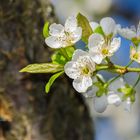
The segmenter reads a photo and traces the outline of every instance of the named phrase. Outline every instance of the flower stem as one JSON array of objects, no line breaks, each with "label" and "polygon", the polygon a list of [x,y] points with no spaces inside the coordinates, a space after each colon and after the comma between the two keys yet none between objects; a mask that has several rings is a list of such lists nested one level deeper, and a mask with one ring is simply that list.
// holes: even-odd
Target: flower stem
[{"label": "flower stem", "polygon": [[133,62],[133,60],[131,60],[126,66],[126,68],[130,66]]},{"label": "flower stem", "polygon": [[108,81],[108,86],[110,84],[119,78],[121,75],[117,75],[117,76]]},{"label": "flower stem", "polygon": [[105,59],[109,65],[113,65],[113,64],[109,58],[110,57],[106,57]]},{"label": "flower stem", "polygon": [[70,59],[65,49],[66,48],[61,48],[60,50],[61,54],[65,57],[68,62]]},{"label": "flower stem", "polygon": [[140,73],[139,76],[137,80],[133,86],[133,88],[135,88],[139,82],[140,80]]},{"label": "flower stem", "polygon": [[104,83],[104,82],[100,77],[98,74],[96,76],[99,82],[100,81],[103,85]]},{"label": "flower stem", "polygon": [[97,71],[106,70],[110,71],[114,73],[123,74],[130,72],[140,72],[140,68],[133,68],[124,66],[116,65],[112,64],[114,65],[108,66],[110,65],[97,65],[96,68]]}]

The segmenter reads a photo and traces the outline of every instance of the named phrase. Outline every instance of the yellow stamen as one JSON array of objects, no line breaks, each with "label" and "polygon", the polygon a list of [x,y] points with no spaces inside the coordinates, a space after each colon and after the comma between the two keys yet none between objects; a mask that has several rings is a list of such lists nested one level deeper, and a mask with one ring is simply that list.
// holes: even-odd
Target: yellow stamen
[{"label": "yellow stamen", "polygon": [[106,55],[110,52],[109,51],[107,48],[103,48],[102,50],[102,54],[105,55]]}]

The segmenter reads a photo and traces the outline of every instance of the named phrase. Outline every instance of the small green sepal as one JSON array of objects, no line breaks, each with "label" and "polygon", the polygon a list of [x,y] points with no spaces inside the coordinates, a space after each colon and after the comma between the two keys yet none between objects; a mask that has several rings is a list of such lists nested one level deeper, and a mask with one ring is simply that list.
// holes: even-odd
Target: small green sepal
[{"label": "small green sepal", "polygon": [[43,34],[44,38],[47,38],[49,35],[49,22],[46,22],[44,25],[43,30]]}]

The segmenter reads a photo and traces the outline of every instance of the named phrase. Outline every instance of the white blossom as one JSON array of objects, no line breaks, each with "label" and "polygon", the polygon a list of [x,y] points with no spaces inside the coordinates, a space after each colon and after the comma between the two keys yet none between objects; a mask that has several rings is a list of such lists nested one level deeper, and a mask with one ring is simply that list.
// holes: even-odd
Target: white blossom
[{"label": "white blossom", "polygon": [[[84,95],[87,99],[88,101],[88,98],[93,98],[93,104],[91,105],[93,105],[95,110],[99,113],[101,113],[105,111],[107,107],[108,103],[107,100],[107,96],[103,94],[101,97],[98,97],[97,98],[96,93],[99,89],[98,87],[94,85],[95,82],[98,82],[97,78],[94,76],[92,81],[93,81],[93,85],[89,88],[88,89],[85,93],[81,94]],[[103,75],[97,74],[98,78],[99,76],[101,80],[102,78],[102,81],[104,81],[103,77],[101,76]]]},{"label": "white blossom", "polygon": [[117,51],[120,46],[121,40],[120,38],[112,38],[116,35],[118,26],[115,22],[111,17],[104,17],[106,18],[101,19],[100,24],[99,24],[95,22],[90,22],[90,25],[93,31],[93,32],[99,27],[101,27],[103,34],[96,33],[96,32],[92,34],[89,38],[88,42],[89,52],[91,55],[94,61],[98,64],[100,64],[105,57],[110,57]]},{"label": "white blossom", "polygon": [[92,34],[89,38],[88,45],[89,49],[89,53],[91,54],[93,60],[98,64],[100,64],[105,57],[110,57],[118,50],[120,46],[121,40],[120,38],[113,38],[113,39],[109,41],[105,41],[107,40],[103,37],[103,35],[96,33],[94,34]]},{"label": "white blossom", "polygon": [[95,109],[98,113],[102,113],[106,110],[108,105],[107,96],[105,95],[100,96],[102,97],[98,97],[96,96],[93,100],[93,104]]},{"label": "white blossom", "polygon": [[137,47],[139,48],[134,48],[133,46],[130,50],[130,59],[135,61],[139,63],[140,63],[140,46]]},{"label": "white blossom", "polygon": [[114,22],[113,18],[109,17],[106,17],[102,19],[101,18],[100,25],[101,26],[103,31],[106,36],[111,35],[112,34],[113,36],[116,32],[116,26],[117,28],[115,21]]},{"label": "white blossom", "polygon": [[108,100],[108,104],[114,104],[115,106],[119,106],[121,103],[121,99],[119,95],[115,93],[114,94],[114,90],[113,92],[109,93],[107,100]]},{"label": "white blossom", "polygon": [[117,106],[121,105],[122,101],[122,93],[118,92],[118,89],[123,87],[124,85],[125,84],[123,79],[121,78],[120,78],[116,80],[111,83],[108,88],[108,92],[106,96],[107,100],[107,104],[109,105],[113,105]]},{"label": "white blossom", "polygon": [[124,93],[118,92],[119,87],[120,88],[124,88],[126,83],[124,82],[123,78],[119,78],[119,79],[115,81],[111,84],[110,85],[109,87],[111,91],[114,91],[112,93],[108,95],[108,104],[114,104],[116,106],[123,105],[125,110],[129,112],[131,111],[132,102],[130,98],[131,97],[127,97],[124,101],[123,98]]},{"label": "white blossom", "polygon": [[66,63],[66,65],[64,67],[65,72],[70,78],[74,79],[73,82],[73,86],[77,92],[82,93],[86,92],[87,89],[91,86],[92,86],[92,75],[95,70],[95,64],[93,60],[91,58],[88,53],[82,50],[78,49],[74,52],[74,53],[71,61]]},{"label": "white blossom", "polygon": [[140,39],[140,21],[137,28],[137,30],[135,26],[131,26],[130,28],[126,27],[127,28],[120,28],[122,27],[118,28],[118,33],[125,38],[129,40],[131,40],[135,38]]},{"label": "white blossom", "polygon": [[94,22],[90,22],[90,25],[93,31],[98,27],[101,27],[106,37],[107,36],[112,35],[112,36],[116,35],[118,26],[113,19],[114,18],[108,17],[104,17],[106,18],[102,18],[100,22],[101,23]]},{"label": "white blossom", "polygon": [[132,104],[130,100],[127,99],[123,101],[122,99],[123,95],[123,93],[121,93],[117,90],[120,88],[123,88],[125,85],[124,79],[120,78],[111,83],[108,88],[108,92],[106,93],[102,93],[102,96],[98,97],[97,98],[96,93],[99,89],[94,85],[94,82],[97,82],[97,80],[98,79],[94,78],[93,86],[88,89],[86,93],[82,94],[87,98],[93,98],[93,105],[95,110],[99,113],[100,113],[104,112],[107,108],[108,105],[112,105],[119,106],[123,104],[125,109],[126,110],[130,110],[131,104]]},{"label": "white blossom", "polygon": [[45,39],[46,44],[50,47],[53,48],[58,48],[70,46],[74,44],[81,39],[82,32],[82,28],[80,27],[78,27],[77,20],[75,16],[72,16],[68,18],[65,23],[65,26],[64,26],[60,24],[53,23],[49,28],[49,32],[50,36]]},{"label": "white blossom", "polygon": [[119,106],[122,102],[122,98],[123,94],[118,91],[118,89],[124,87],[125,86],[125,82],[124,82],[123,78],[120,78],[116,80],[109,85],[109,91],[107,99],[108,99],[108,104],[114,104],[115,106]]},{"label": "white blossom", "polygon": [[[87,89],[87,91],[82,94],[85,98],[91,98],[96,97],[96,92],[98,91],[98,87],[97,87],[93,85]],[[97,81],[97,79],[95,75],[93,78],[92,76],[92,83],[98,82]]]}]

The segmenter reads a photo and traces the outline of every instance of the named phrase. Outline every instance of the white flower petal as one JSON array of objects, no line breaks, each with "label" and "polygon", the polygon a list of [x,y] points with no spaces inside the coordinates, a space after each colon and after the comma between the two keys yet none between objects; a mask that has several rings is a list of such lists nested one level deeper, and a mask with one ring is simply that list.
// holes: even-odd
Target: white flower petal
[{"label": "white flower petal", "polygon": [[97,33],[93,34],[89,37],[88,44],[89,49],[93,49],[94,51],[95,47],[98,47],[101,43],[102,41],[103,43],[104,39],[102,35]]},{"label": "white flower petal", "polygon": [[98,27],[99,27],[99,24],[95,22],[91,22],[89,23],[93,31]]},{"label": "white flower petal", "polygon": [[60,42],[57,37],[53,36],[50,36],[46,38],[45,41],[45,42],[49,47],[54,48],[61,48],[62,46],[61,40]]},{"label": "white flower petal", "polygon": [[82,28],[81,27],[77,27],[77,29],[72,32],[71,36],[73,40],[71,41],[74,43],[78,42],[81,38],[82,34]]},{"label": "white flower petal", "polygon": [[95,97],[94,100],[94,107],[97,112],[100,113],[104,112],[106,109],[108,104],[107,101],[107,97],[104,95],[100,97]]},{"label": "white flower petal", "polygon": [[103,32],[106,34],[104,35],[109,35],[113,33],[114,34],[115,29],[116,31],[116,24],[114,20],[110,17],[107,17],[103,18],[100,22],[101,28],[102,26]]},{"label": "white flower petal", "polygon": [[54,23],[50,25],[49,30],[49,34],[53,36],[58,36],[58,37],[62,35],[63,33],[64,35],[64,27],[60,24],[58,24]]},{"label": "white flower petal", "polygon": [[100,64],[102,61],[104,57],[103,56],[101,53],[95,53],[91,51],[89,52],[90,54],[92,59],[95,63]]},{"label": "white flower petal", "polygon": [[79,57],[88,55],[88,53],[87,52],[80,49],[77,49],[74,53],[72,59],[74,61],[76,61]]},{"label": "white flower petal", "polygon": [[65,31],[67,32],[71,32],[75,31],[78,25],[77,24],[77,20],[75,16],[72,16],[68,17],[68,18],[65,23]]},{"label": "white flower petal", "polygon": [[113,39],[110,46],[110,51],[109,49],[110,53],[114,54],[112,53],[116,52],[119,48],[121,43],[121,38],[113,38]]},{"label": "white flower petal", "polygon": [[119,106],[121,103],[121,98],[118,96],[120,95],[118,95],[114,93],[115,94],[112,94],[108,95],[107,100],[108,100],[108,104],[113,104],[117,106]]},{"label": "white flower petal", "polygon": [[79,72],[76,66],[75,62],[71,61],[69,62],[67,62],[64,67],[64,72],[65,70],[66,75],[73,79],[75,79],[79,76]]},{"label": "white flower petal", "polygon": [[[140,63],[140,47],[139,45],[136,51],[136,47],[135,49],[134,47],[130,49],[130,59],[135,61],[139,63]],[[137,55],[137,58],[133,57],[136,55]]]},{"label": "white flower petal", "polygon": [[120,28],[119,30],[118,28],[118,33],[125,38],[129,40],[130,40],[135,37],[136,37],[136,32],[128,28]]},{"label": "white flower petal", "polygon": [[137,51],[136,48],[135,49],[134,47],[130,49],[130,59],[134,60],[133,59],[135,58],[133,58]]},{"label": "white flower petal", "polygon": [[74,79],[73,84],[73,86],[77,92],[82,93],[86,92],[89,87],[92,86],[92,81],[91,77],[88,77],[84,76],[77,79]]}]

